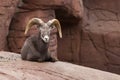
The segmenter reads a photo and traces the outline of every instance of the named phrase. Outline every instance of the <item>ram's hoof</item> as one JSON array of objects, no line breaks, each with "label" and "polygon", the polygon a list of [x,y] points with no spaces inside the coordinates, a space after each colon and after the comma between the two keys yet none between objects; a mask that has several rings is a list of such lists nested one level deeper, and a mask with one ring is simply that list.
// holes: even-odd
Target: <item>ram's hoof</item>
[{"label": "ram's hoof", "polygon": [[53,58],[52,57],[51,62],[54,62],[59,61],[58,58]]},{"label": "ram's hoof", "polygon": [[43,60],[42,59],[38,59],[38,62],[42,62]]}]

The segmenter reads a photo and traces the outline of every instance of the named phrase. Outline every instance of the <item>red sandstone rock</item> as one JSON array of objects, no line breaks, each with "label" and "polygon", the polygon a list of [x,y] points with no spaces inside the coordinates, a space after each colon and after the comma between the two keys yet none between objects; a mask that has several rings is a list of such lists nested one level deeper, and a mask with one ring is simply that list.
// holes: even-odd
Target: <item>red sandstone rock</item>
[{"label": "red sandstone rock", "polygon": [[[59,62],[61,61],[55,62],[43,62],[41,63],[37,62],[23,61],[20,59],[20,55],[18,54],[7,52],[0,52],[0,80],[25,80],[23,79],[28,80],[119,80],[120,78],[120,76],[118,75],[107,72],[102,71],[86,67],[76,65],[64,62]],[[5,59],[8,59],[9,57],[9,60],[5,61]]]},{"label": "red sandstone rock", "polygon": [[16,9],[16,8],[18,1],[19,0],[0,0],[0,50],[6,50],[7,46],[7,42],[6,39],[9,32],[9,26],[11,19],[13,16]]},{"label": "red sandstone rock", "polygon": [[120,43],[120,29],[119,25],[120,15],[119,16],[120,12],[119,7],[120,7],[119,3],[120,1],[118,0],[115,2],[112,0],[99,0],[101,1],[95,0],[84,0],[85,11],[84,22],[82,29],[82,33],[81,39],[82,37],[81,44],[81,49],[80,53],[81,57],[81,64],[83,65],[92,67],[117,73],[120,74]]},{"label": "red sandstone rock", "polygon": [[35,9],[63,9],[64,11],[64,8],[67,12],[68,13],[76,17],[77,17],[81,18],[83,14],[83,7],[82,0],[43,0],[45,1],[41,0],[30,0],[32,1],[27,0],[23,0],[24,4],[21,8],[30,9],[34,10]]},{"label": "red sandstone rock", "polygon": [[[118,0],[115,2],[112,0],[99,0],[101,1],[95,0],[83,0],[84,6],[84,16],[82,22],[82,26],[80,22],[79,21],[79,25],[75,23],[73,23],[73,25],[68,24],[64,24],[63,27],[63,37],[60,41],[58,38],[58,56],[61,60],[66,61],[67,61],[78,64],[95,68],[112,72],[116,72],[116,73],[120,74],[120,54],[119,56],[120,50],[120,29],[119,25],[120,15],[119,9],[118,9],[120,5],[119,4],[119,0]],[[73,21],[73,19],[69,19],[72,21]],[[60,14],[59,17],[61,17]],[[64,43],[64,47],[63,45]]]}]

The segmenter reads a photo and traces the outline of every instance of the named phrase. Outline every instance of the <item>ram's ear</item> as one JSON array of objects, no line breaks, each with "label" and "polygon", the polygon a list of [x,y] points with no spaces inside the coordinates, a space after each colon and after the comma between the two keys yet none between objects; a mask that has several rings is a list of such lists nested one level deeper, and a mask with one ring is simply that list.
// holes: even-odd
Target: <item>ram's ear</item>
[{"label": "ram's ear", "polygon": [[42,31],[43,31],[43,27],[39,27],[38,29]]}]

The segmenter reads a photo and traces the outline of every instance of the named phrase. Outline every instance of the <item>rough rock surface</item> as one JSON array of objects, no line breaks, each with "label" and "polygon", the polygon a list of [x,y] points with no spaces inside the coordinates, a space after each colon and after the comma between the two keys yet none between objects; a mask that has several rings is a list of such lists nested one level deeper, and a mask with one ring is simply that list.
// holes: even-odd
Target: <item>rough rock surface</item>
[{"label": "rough rock surface", "polygon": [[11,19],[13,16],[16,9],[16,8],[18,1],[19,0],[0,0],[0,50],[6,50],[7,48],[7,40],[6,39],[9,32],[9,27]]},{"label": "rough rock surface", "polygon": [[[60,62],[60,61],[52,63],[53,62],[46,62],[40,63],[36,62],[24,61],[20,60],[20,58],[18,54],[7,52],[0,52],[0,56],[7,57],[9,56],[10,60],[6,62],[2,62],[0,58],[0,80],[120,80],[120,76],[118,75],[107,72],[102,71],[90,68],[85,67],[72,64],[64,62]],[[18,56],[15,61],[11,60],[12,57],[13,59],[13,55],[16,56]],[[6,55],[3,55],[4,54]]]},{"label": "rough rock surface", "polygon": [[66,11],[65,15],[66,13],[70,14],[75,17],[81,18],[81,17],[83,14],[83,7],[82,0],[50,0],[52,1],[47,0],[43,1],[44,0],[30,0],[32,1],[27,0],[23,0],[24,4],[23,3],[22,8],[30,10],[43,9],[48,9],[46,10],[51,9],[58,10],[58,8],[61,12],[61,9]]},{"label": "rough rock surface", "polygon": [[95,0],[84,0],[85,13],[83,23],[81,34],[80,53],[81,62],[80,64],[96,68],[113,72],[120,74],[120,4],[119,6],[120,1],[118,0],[115,1],[115,2],[112,0],[99,0],[101,1]]}]

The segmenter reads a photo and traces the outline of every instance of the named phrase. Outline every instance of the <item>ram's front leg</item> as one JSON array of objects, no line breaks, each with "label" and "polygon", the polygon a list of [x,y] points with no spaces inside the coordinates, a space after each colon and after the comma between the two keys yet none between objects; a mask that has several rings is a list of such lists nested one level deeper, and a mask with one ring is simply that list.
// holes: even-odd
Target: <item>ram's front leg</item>
[{"label": "ram's front leg", "polygon": [[32,52],[34,51],[30,51],[27,55],[27,60],[30,61],[36,61],[40,62],[45,61],[45,59],[46,57],[42,55],[40,55],[42,54],[36,51],[35,50],[33,54]]},{"label": "ram's front leg", "polygon": [[34,61],[40,61],[38,62],[44,61],[46,57],[43,55],[41,54],[43,53],[38,52],[36,49],[36,48],[31,40],[31,38],[28,38],[25,42],[21,50],[21,55],[23,60]]},{"label": "ram's front leg", "polygon": [[31,51],[29,52],[28,52],[27,56],[27,60],[30,61],[37,61],[38,60],[40,56],[34,54],[39,54],[36,52],[32,53]]},{"label": "ram's front leg", "polygon": [[52,53],[49,52],[48,55],[48,57],[51,59],[49,60],[53,62],[58,61],[58,59],[56,55]]}]

